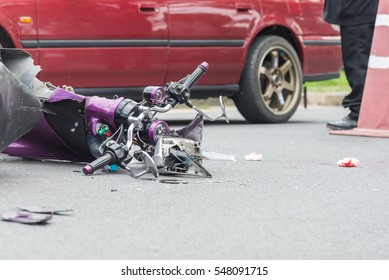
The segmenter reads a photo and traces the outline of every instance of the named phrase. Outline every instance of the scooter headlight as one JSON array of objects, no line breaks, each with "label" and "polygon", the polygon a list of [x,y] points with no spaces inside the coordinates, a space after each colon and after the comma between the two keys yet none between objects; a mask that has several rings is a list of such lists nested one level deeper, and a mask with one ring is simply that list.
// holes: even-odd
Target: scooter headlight
[{"label": "scooter headlight", "polygon": [[154,120],[146,124],[146,125],[144,130],[139,132],[138,136],[139,136],[140,140],[146,143],[153,144],[151,145],[156,145],[156,144],[160,138],[166,136],[170,136],[170,129],[167,123],[163,121],[159,120]]},{"label": "scooter headlight", "polygon": [[164,102],[166,98],[166,94],[163,88],[161,87],[149,86],[144,89],[142,94],[144,99],[145,100],[153,104],[160,105]]},{"label": "scooter headlight", "polygon": [[156,144],[161,137],[168,136],[170,135],[170,129],[167,123],[163,121],[157,120],[153,122],[152,122],[148,130],[148,135],[150,142],[154,145]]}]

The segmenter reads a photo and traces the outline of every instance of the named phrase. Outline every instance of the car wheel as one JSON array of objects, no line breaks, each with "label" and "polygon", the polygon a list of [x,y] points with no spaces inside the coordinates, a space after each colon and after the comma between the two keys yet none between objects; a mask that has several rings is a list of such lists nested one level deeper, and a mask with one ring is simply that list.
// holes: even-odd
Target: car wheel
[{"label": "car wheel", "polygon": [[241,114],[249,121],[255,123],[277,123],[286,122],[294,113],[299,105],[302,89],[302,72],[299,57],[291,44],[286,40],[277,36],[263,36],[255,40],[252,45],[248,54],[246,64],[241,77],[240,86],[241,92],[234,96],[234,101]]}]

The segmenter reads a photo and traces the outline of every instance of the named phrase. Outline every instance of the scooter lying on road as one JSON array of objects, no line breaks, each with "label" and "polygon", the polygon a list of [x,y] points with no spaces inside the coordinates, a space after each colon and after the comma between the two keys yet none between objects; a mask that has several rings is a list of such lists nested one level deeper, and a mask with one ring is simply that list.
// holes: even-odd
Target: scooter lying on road
[{"label": "scooter lying on road", "polygon": [[[132,177],[136,178],[150,172],[157,178],[160,174],[189,175],[211,177],[207,170],[201,165],[202,161],[200,146],[202,138],[203,118],[212,121],[223,118],[228,122],[223,102],[220,97],[221,114],[214,118],[210,117],[194,106],[190,99],[190,89],[207,70],[209,65],[205,62],[201,63],[193,73],[176,82],[170,82],[163,87],[157,86],[146,87],[143,91],[143,101],[138,103],[133,100],[123,98],[109,99],[95,96],[89,97],[76,94],[70,87],[59,88],[39,81],[35,76],[41,68],[34,65],[32,59],[26,52],[19,50],[2,49],[2,71],[7,72],[7,76],[0,83],[8,83],[8,78],[23,81],[18,83],[14,81],[10,89],[11,95],[22,88],[26,91],[30,91],[29,98],[34,99],[33,94],[42,106],[37,110],[36,100],[35,107],[29,111],[31,121],[26,131],[31,129],[31,123],[36,123],[33,129],[7,147],[3,152],[10,155],[30,158],[64,160],[83,162],[89,162],[83,169],[83,173],[87,175],[93,174],[97,170],[107,167],[112,170],[120,168],[126,169]],[[167,113],[178,104],[184,104],[193,109],[198,113],[192,122],[182,129],[178,130],[171,129],[167,123],[156,118],[156,113]],[[18,120],[12,127],[24,126],[24,120]],[[144,164],[134,164],[134,159]],[[38,123],[36,119],[37,111],[39,111]],[[10,133],[11,128],[3,133]]]}]

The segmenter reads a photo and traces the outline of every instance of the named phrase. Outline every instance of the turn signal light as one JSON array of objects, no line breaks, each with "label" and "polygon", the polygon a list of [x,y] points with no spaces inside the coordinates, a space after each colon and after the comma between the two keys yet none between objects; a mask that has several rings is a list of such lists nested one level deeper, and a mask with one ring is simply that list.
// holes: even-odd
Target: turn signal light
[{"label": "turn signal light", "polygon": [[32,22],[32,18],[28,16],[23,16],[19,18],[20,23],[25,24],[31,24]]}]

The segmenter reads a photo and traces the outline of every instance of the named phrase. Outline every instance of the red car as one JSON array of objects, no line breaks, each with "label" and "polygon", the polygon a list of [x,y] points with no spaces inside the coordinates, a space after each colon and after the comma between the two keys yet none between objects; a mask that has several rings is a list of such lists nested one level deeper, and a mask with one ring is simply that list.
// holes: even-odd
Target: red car
[{"label": "red car", "polygon": [[322,21],[323,0],[150,0],[146,1],[138,0],[0,0],[0,45],[9,48],[22,48],[31,53],[36,63],[43,66],[39,78],[57,85],[70,84],[81,94],[119,95],[135,98],[141,94],[143,87],[150,85],[162,85],[167,82],[181,78],[204,60],[210,64],[209,70],[192,92],[192,97],[211,97],[222,95],[232,97],[243,116],[251,122],[285,122],[293,115],[299,103],[303,81],[321,80],[337,77],[341,66],[340,38],[338,29]]}]

